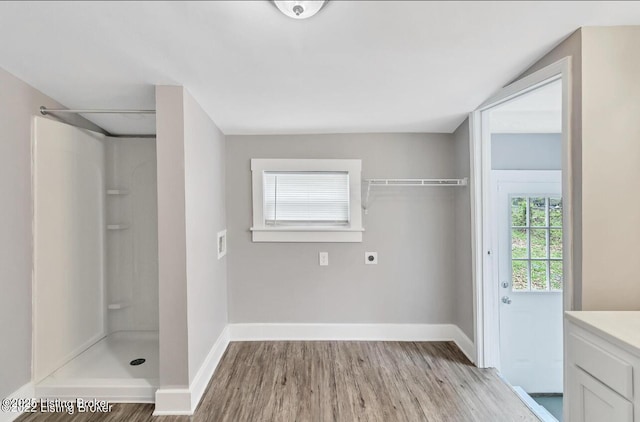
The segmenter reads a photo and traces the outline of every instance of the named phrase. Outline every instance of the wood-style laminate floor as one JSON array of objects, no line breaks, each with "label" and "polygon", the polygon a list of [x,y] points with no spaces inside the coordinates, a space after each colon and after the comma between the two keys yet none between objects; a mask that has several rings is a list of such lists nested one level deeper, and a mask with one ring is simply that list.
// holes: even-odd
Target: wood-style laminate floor
[{"label": "wood-style laminate floor", "polygon": [[71,420],[78,421],[176,422],[189,421],[269,422],[308,421],[457,421],[505,422],[538,420],[492,369],[476,369],[452,342],[329,342],[232,342],[225,353],[194,416],[190,417],[152,417],[153,405],[131,404],[115,404],[111,413],[88,415],[36,414],[20,417],[19,422],[43,421],[50,422]]}]

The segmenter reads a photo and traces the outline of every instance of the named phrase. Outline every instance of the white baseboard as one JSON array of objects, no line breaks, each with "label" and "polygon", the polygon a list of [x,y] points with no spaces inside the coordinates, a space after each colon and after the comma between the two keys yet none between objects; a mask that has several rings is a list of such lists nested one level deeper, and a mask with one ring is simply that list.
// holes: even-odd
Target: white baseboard
[{"label": "white baseboard", "polygon": [[[539,404],[527,393],[521,387],[517,386],[512,386],[512,389],[519,397],[530,410],[543,422],[558,422],[558,420],[545,408]],[[506,384],[510,385],[508,381],[504,380]]]},{"label": "white baseboard", "polygon": [[192,415],[193,411],[191,408],[191,393],[189,388],[160,388],[156,391],[155,402],[155,408],[153,414],[154,416],[173,415]]},{"label": "white baseboard", "polygon": [[476,350],[474,342],[461,330],[458,326],[454,325],[453,340],[459,348],[466,356],[472,363],[476,364]]},{"label": "white baseboard", "polygon": [[338,324],[254,323],[229,324],[231,337],[231,341],[281,341],[288,340],[295,341],[310,340],[319,341],[323,340],[380,341],[453,341],[471,361],[475,363],[475,347],[472,341],[454,324]]},{"label": "white baseboard", "polygon": [[230,329],[228,324],[222,332],[212,347],[210,351],[195,377],[189,388],[191,392],[191,409],[193,413],[198,405],[219,363],[222,356],[227,348],[230,341]]},{"label": "white baseboard", "polygon": [[[34,398],[35,391],[34,390],[34,386],[31,382],[24,385],[14,392],[10,394],[7,398],[9,399],[13,399],[24,398],[22,399],[30,398]],[[0,408],[0,422],[11,422],[17,419],[24,412],[3,412]]]},{"label": "white baseboard", "polygon": [[216,368],[230,341],[230,328],[228,324],[215,342],[193,380],[188,388],[169,388],[165,389],[161,388],[156,391],[155,409],[153,413],[154,416],[173,415],[192,415],[197,407]]},{"label": "white baseboard", "polygon": [[281,340],[302,341],[306,340],[315,341],[327,340],[364,341],[437,341],[452,340],[453,325],[445,324],[352,324],[280,323],[240,323],[231,325],[231,341],[276,341]]}]

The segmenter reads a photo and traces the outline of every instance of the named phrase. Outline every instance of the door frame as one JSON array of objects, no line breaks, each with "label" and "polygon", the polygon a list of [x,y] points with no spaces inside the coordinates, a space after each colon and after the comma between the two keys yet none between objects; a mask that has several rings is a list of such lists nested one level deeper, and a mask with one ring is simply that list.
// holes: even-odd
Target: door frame
[{"label": "door frame", "polygon": [[497,251],[493,252],[495,246],[493,236],[491,185],[491,149],[489,119],[489,112],[492,108],[558,80],[562,80],[562,162],[563,238],[563,311],[573,310],[573,207],[571,143],[571,57],[566,57],[501,89],[469,115],[470,133],[470,161],[471,168],[470,187],[471,203],[473,300],[475,321],[474,326],[474,335],[476,350],[476,363],[479,368],[499,367],[499,320],[498,285],[491,282],[497,269]]}]

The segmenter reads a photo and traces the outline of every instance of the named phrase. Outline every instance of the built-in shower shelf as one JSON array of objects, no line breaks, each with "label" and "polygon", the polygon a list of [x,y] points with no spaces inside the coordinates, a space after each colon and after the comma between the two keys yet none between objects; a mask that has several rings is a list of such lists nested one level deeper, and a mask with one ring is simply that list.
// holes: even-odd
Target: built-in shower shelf
[{"label": "built-in shower shelf", "polygon": [[106,193],[108,194],[106,195],[125,195],[129,194],[129,190],[127,189],[107,189]]},{"label": "built-in shower shelf", "polygon": [[127,224],[110,224],[108,225],[107,226],[107,230],[125,230],[129,228],[129,225]]},{"label": "built-in shower shelf", "polygon": [[130,304],[126,302],[118,302],[114,303],[108,304],[108,310],[118,310],[123,309],[130,306]]}]

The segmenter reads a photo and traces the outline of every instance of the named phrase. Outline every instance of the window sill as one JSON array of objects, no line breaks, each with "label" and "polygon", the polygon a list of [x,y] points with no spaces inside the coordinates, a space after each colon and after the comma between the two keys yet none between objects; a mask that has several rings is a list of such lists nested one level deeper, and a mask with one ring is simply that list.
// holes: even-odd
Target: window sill
[{"label": "window sill", "polygon": [[335,228],[297,227],[280,227],[276,228],[251,228],[253,242],[320,242],[325,243],[329,242],[342,243],[355,243],[362,242],[362,233],[365,229],[341,228]]}]

